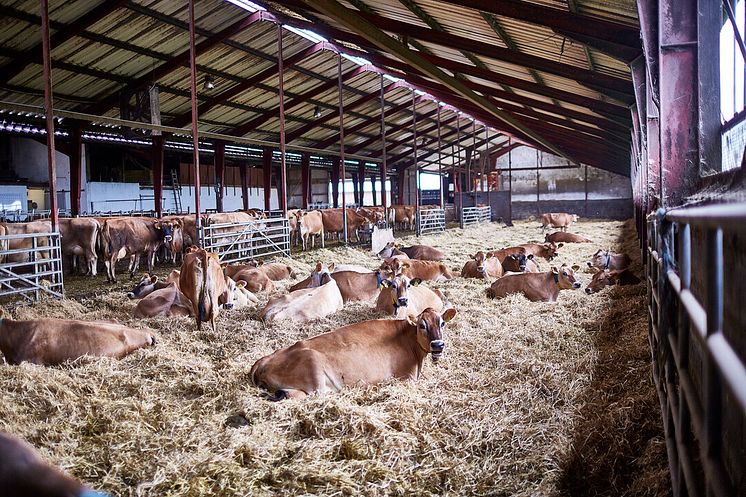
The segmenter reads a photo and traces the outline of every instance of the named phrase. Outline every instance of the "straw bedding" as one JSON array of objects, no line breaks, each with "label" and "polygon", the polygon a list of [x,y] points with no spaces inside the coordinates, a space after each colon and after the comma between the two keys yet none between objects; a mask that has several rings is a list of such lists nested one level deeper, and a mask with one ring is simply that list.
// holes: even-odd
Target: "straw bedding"
[{"label": "straw bedding", "polygon": [[[112,320],[137,327],[154,327],[160,340],[155,348],[137,352],[122,360],[86,359],[57,368],[0,365],[0,428],[27,439],[54,463],[93,486],[119,496],[284,495],[668,495],[666,460],[657,402],[649,373],[643,286],[609,288],[591,297],[578,290],[561,291],[558,303],[533,303],[518,295],[495,301],[485,298],[486,282],[459,278],[437,285],[460,313],[446,328],[446,353],[437,365],[427,360],[419,382],[393,382],[300,401],[267,402],[250,383],[249,369],[258,358],[301,339],[351,323],[376,317],[369,304],[353,303],[337,314],[307,325],[282,322],[266,325],[254,319],[268,297],[260,294],[260,307],[220,313],[218,331],[196,331],[191,318],[134,320],[130,315],[135,303],[124,297],[130,282],[108,287],[101,275],[96,281],[71,278],[67,300],[14,310],[16,318],[47,317]],[[446,252],[449,266],[458,273],[471,252],[542,239],[535,223],[519,223],[510,229],[493,224],[423,237],[418,242],[438,246]],[[572,230],[593,238],[596,244],[566,244],[555,263],[582,264],[597,247],[624,250],[637,259],[637,245],[629,222],[581,222]],[[356,248],[331,248],[300,255],[287,262],[303,274],[317,261],[377,265],[375,258]],[[585,287],[591,276],[581,270],[577,275]]]}]

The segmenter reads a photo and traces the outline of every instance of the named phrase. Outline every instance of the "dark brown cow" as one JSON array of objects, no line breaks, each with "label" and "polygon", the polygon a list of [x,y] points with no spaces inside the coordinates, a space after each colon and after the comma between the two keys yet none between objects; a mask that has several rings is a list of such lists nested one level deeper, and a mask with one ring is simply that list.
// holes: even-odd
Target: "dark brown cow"
[{"label": "dark brown cow", "polygon": [[560,231],[545,235],[545,242],[550,243],[558,243],[562,242],[567,243],[591,243],[593,241],[583,236],[567,232]]},{"label": "dark brown cow", "polygon": [[591,281],[584,291],[588,294],[595,293],[601,291],[605,286],[622,285],[634,285],[638,284],[642,281],[630,271],[628,269],[620,270],[610,270],[604,269],[594,274]]},{"label": "dark brown cow", "polygon": [[430,353],[434,362],[440,358],[445,348],[443,332],[446,323],[456,315],[455,309],[448,309],[442,315],[431,309],[426,309],[419,316],[398,320],[374,320],[353,324],[297,343],[258,360],[251,368],[250,375],[253,385],[271,392],[271,401],[339,391],[346,386],[375,384],[395,379],[417,380],[422,370],[424,358]]},{"label": "dark brown cow", "polygon": [[410,259],[405,260],[396,258],[385,259],[380,268],[383,272],[391,276],[400,274],[404,274],[411,278],[418,278],[422,280],[427,280],[441,282],[447,280],[452,279],[453,275],[448,267],[444,263],[436,261],[425,261]]},{"label": "dark brown cow", "polygon": [[370,220],[374,223],[377,224],[384,221],[385,217],[385,212],[383,207],[361,207],[357,209],[359,213]]},{"label": "dark brown cow", "polygon": [[539,272],[539,266],[535,263],[535,259],[533,254],[518,253],[507,256],[503,261],[502,266],[505,273],[512,272]]},{"label": "dark brown cow", "polygon": [[[445,259],[445,254],[437,248],[424,245],[415,245],[408,247],[402,247],[398,249],[412,259],[426,260],[437,261],[441,261]],[[392,254],[396,256],[396,253]]]},{"label": "dark brown cow", "polygon": [[61,236],[61,246],[63,256],[69,265],[70,268],[73,272],[78,258],[82,258],[86,264],[86,273],[95,276],[97,273],[97,260],[96,243],[100,226],[99,222],[92,218],[59,218],[59,229]]},{"label": "dark brown cow", "polygon": [[578,221],[578,217],[576,214],[562,213],[544,213],[541,218],[542,230],[543,231],[550,226],[561,229],[561,231],[566,231],[571,224]]},{"label": "dark brown cow", "polygon": [[521,293],[530,301],[556,302],[560,290],[580,288],[581,284],[574,277],[574,272],[579,266],[568,267],[564,265],[559,268],[552,267],[550,272],[542,273],[519,273],[506,275],[496,280],[487,291],[487,296],[491,298],[503,298],[510,294]]},{"label": "dark brown cow", "polygon": [[22,440],[6,433],[0,432],[0,491],[4,497],[108,497],[107,494],[92,491],[56,467],[44,461],[33,446]]},{"label": "dark brown cow", "polygon": [[137,349],[155,344],[155,336],[152,330],[135,329],[107,322],[53,319],[49,318],[17,321],[5,317],[0,309],[0,350],[9,364],[18,364],[26,362],[42,365],[55,365],[68,361],[72,361],[85,356],[95,356],[121,358]]},{"label": "dark brown cow", "polygon": [[[343,215],[342,208],[336,209],[325,209],[321,210],[323,226],[326,233],[342,233],[344,228]],[[354,234],[356,239],[359,243],[359,237],[358,230],[362,227],[371,223],[369,219],[359,214],[353,208],[346,208],[347,218],[347,230],[348,236],[351,240]]]},{"label": "dark brown cow", "polygon": [[486,254],[482,251],[480,251],[469,257],[473,260],[466,261],[460,276],[468,278],[499,278],[503,276],[503,267],[498,259],[490,254]]},{"label": "dark brown cow", "polygon": [[621,270],[626,269],[631,263],[630,257],[626,254],[618,254],[612,253],[608,250],[602,250],[600,249],[592,255],[591,260],[587,262],[588,267],[600,269]]}]

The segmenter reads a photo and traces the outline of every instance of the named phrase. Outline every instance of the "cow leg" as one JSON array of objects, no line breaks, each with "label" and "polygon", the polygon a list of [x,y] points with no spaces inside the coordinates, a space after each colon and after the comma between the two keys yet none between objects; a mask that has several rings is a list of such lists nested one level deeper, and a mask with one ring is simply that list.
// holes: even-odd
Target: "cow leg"
[{"label": "cow leg", "polygon": [[117,282],[116,277],[115,271],[117,258],[116,257],[116,253],[109,258],[109,260],[105,261],[105,264],[107,272],[107,280],[110,282],[115,283]]},{"label": "cow leg", "polygon": [[97,274],[97,265],[98,259],[96,254],[94,253],[90,253],[87,258],[89,269],[89,274],[95,277]]}]

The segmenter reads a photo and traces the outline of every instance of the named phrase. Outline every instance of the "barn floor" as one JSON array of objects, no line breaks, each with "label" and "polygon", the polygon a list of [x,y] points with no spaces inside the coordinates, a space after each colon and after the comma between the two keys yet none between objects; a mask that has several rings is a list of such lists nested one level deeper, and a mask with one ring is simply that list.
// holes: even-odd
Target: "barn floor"
[{"label": "barn floor", "polygon": [[[278,495],[481,495],[542,496],[565,495],[665,496],[669,494],[666,457],[658,404],[650,376],[644,286],[614,287],[589,297],[582,290],[561,292],[558,304],[532,303],[517,295],[498,302],[486,299],[484,281],[456,278],[439,286],[460,313],[446,328],[446,352],[437,366],[427,360],[420,382],[347,389],[340,394],[271,404],[249,382],[248,372],[255,360],[296,340],[375,316],[366,304],[350,304],[340,313],[309,325],[282,323],[266,326],[254,319],[259,309],[245,309],[221,314],[218,332],[196,331],[192,320],[184,318],[137,321],[130,317],[134,304],[123,295],[132,285],[123,277],[113,291],[102,274],[96,279],[70,278],[67,283],[68,300],[14,310],[16,318],[44,317],[106,319],[158,330],[159,345],[121,360],[88,360],[58,368],[0,365],[0,429],[19,435],[41,449],[45,457],[93,486],[119,496]],[[448,265],[458,272],[471,253],[541,239],[534,221],[507,228],[493,224],[423,237],[420,242],[439,246],[449,255]],[[570,244],[561,249],[559,263],[582,264],[597,247],[624,250],[636,259],[639,253],[630,222],[580,222],[575,231],[597,240],[594,244]],[[316,260],[376,266],[377,260],[359,249],[333,248],[301,255],[287,262],[305,274]],[[578,272],[584,288],[591,274]]]}]

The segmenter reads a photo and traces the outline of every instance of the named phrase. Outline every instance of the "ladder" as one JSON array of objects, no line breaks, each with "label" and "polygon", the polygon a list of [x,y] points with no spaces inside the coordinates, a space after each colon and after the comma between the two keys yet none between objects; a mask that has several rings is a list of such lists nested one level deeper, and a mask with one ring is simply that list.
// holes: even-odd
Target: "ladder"
[{"label": "ladder", "polygon": [[182,213],[181,188],[178,179],[177,171],[175,169],[171,169],[171,183],[173,191],[175,212]]}]

